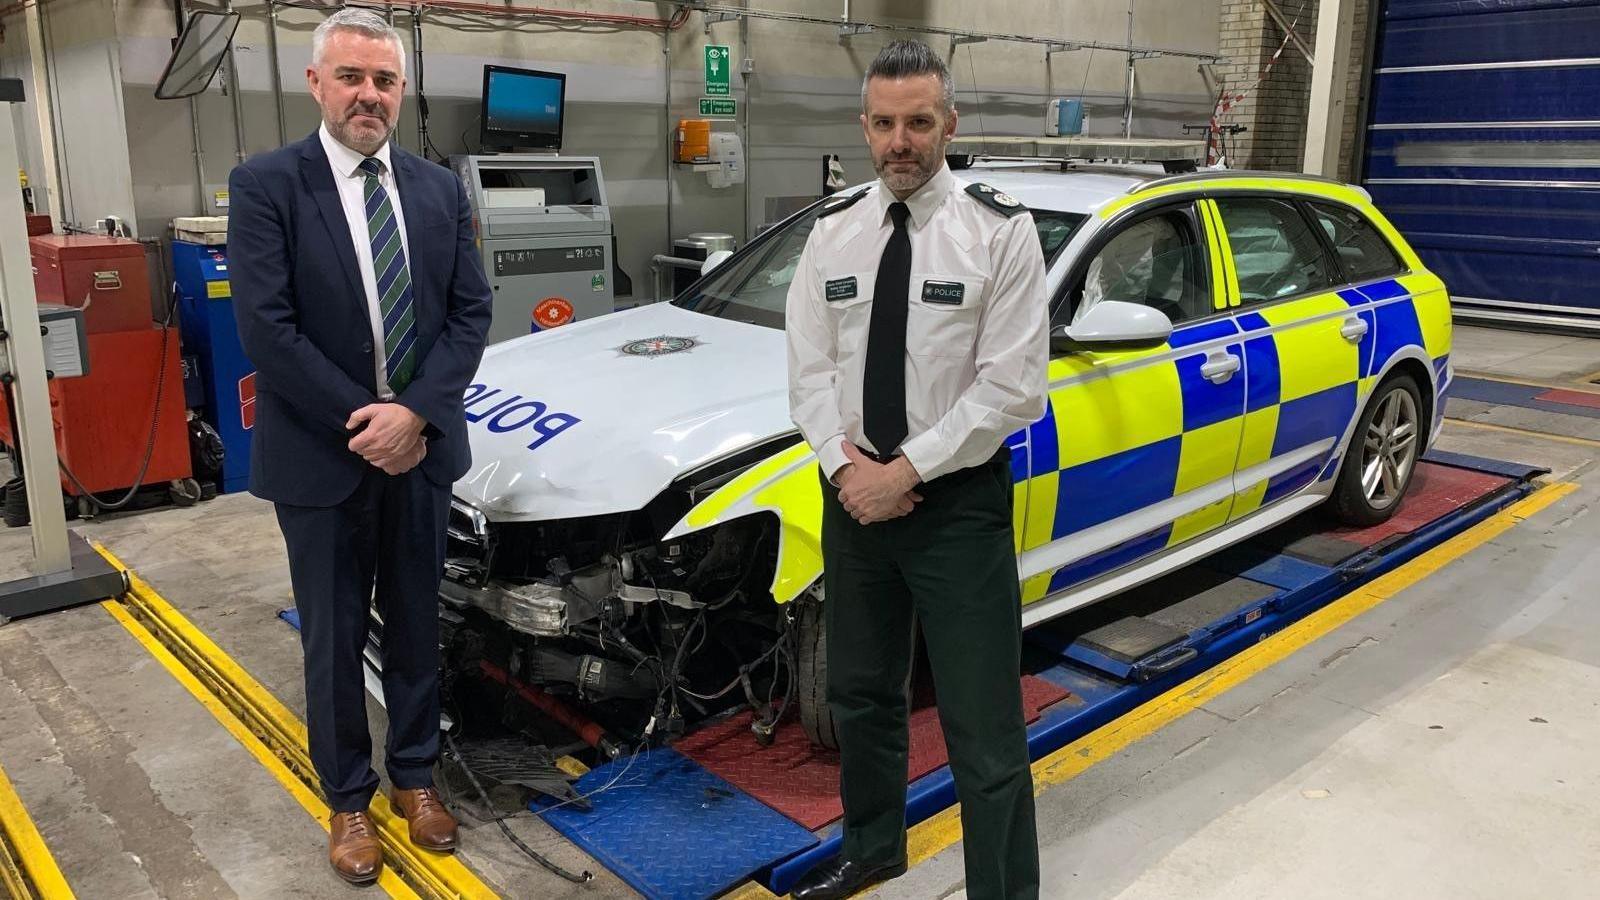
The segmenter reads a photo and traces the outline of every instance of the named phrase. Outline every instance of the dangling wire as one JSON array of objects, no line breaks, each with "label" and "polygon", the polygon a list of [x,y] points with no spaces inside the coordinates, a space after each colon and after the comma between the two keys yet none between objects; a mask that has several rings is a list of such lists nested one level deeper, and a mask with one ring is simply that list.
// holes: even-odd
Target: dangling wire
[{"label": "dangling wire", "polygon": [[[592,872],[585,870],[580,874],[569,871],[531,848],[514,833],[506,824],[503,817],[496,817],[494,821],[506,838],[527,856],[547,870],[572,883],[583,884],[592,881],[594,877]],[[479,798],[493,814],[493,807],[487,792],[480,783],[476,775],[467,764],[452,735],[447,730],[444,735],[447,744],[457,760]]]},{"label": "dangling wire", "polygon": [[984,124],[982,108],[982,99],[975,73],[975,66],[973,62],[973,45],[968,43],[969,67],[969,77],[971,78],[975,105],[979,122],[979,136],[986,136],[986,129]]}]

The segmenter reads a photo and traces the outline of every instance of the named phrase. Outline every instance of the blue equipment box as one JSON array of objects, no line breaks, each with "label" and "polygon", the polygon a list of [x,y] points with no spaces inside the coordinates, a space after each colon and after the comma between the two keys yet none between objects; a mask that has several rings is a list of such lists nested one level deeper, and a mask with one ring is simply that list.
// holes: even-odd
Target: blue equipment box
[{"label": "blue equipment box", "polygon": [[172,243],[173,269],[179,293],[180,331],[185,349],[197,358],[204,399],[202,416],[219,434],[226,449],[218,492],[227,493],[245,490],[249,482],[251,429],[254,421],[255,369],[245,355],[238,336],[232,300],[226,247],[176,241]]}]

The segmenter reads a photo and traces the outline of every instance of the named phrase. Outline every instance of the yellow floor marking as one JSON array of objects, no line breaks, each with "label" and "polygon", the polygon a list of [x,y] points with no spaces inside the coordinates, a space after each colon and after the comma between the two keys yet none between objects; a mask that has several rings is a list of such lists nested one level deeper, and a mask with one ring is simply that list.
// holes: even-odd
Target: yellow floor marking
[{"label": "yellow floor marking", "polygon": [[777,896],[763,886],[755,882],[747,882],[722,895],[718,900],[774,900]]},{"label": "yellow floor marking", "polygon": [[[306,729],[300,719],[137,575],[105,548],[95,543],[95,548],[114,566],[127,572],[132,590],[157,618],[203,659],[214,677],[226,682],[257,711],[293,755],[306,757]],[[330,813],[326,805],[288,766],[158,640],[116,600],[101,604],[273,775],[326,830]],[[452,896],[467,898],[493,898],[499,896],[455,857],[417,850],[410,847],[406,823],[382,793],[375,795],[369,808],[375,824],[387,835],[389,846],[406,856],[419,875],[426,876]],[[386,865],[378,883],[393,897],[415,898],[419,895]]]},{"label": "yellow floor marking", "polygon": [[[1361,587],[1120,718],[1033,763],[1035,793],[1068,780],[1207,703],[1372,608],[1389,599],[1576,490],[1576,483],[1558,482],[1549,485],[1393,571]],[[908,839],[908,861],[914,866],[952,845],[962,837],[958,805],[945,810],[911,829]]]},{"label": "yellow floor marking", "polygon": [[1500,425],[1453,418],[1447,418],[1446,423],[1471,428],[1520,435],[1538,439],[1591,447],[1600,447],[1600,440],[1588,439]]},{"label": "yellow floor marking", "polygon": [[4,772],[0,770],[0,826],[4,831],[5,838],[18,857],[15,862],[20,866],[40,900],[71,900],[74,896],[36,826]]},{"label": "yellow floor marking", "polygon": [[[306,787],[270,749],[252,732],[156,639],[114,599],[101,604],[204,708],[267,770],[326,832],[331,811],[324,802]],[[390,897],[411,899],[419,896],[389,868],[385,866],[377,883]]]},{"label": "yellow floor marking", "polygon": [[579,778],[588,773],[589,768],[580,761],[573,757],[569,756],[562,756],[556,760],[556,767],[565,773],[575,778]]}]

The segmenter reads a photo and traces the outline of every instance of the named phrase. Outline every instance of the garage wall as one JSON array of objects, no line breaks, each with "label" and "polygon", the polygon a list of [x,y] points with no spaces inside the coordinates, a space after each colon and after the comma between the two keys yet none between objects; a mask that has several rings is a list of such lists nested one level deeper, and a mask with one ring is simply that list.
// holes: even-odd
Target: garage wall
[{"label": "garage wall", "polygon": [[48,213],[50,206],[40,133],[31,57],[26,34],[21,30],[25,25],[25,18],[18,16],[6,21],[8,28],[0,42],[0,77],[21,79],[25,101],[11,106],[12,124],[16,134],[19,165],[28,176],[32,187],[36,213]]},{"label": "garage wall", "polygon": [[[832,26],[752,20],[715,23],[708,38],[700,13],[667,37],[658,31],[549,21],[524,21],[487,28],[427,12],[422,37],[431,150],[441,156],[475,149],[482,64],[497,63],[563,71],[568,75],[567,154],[600,156],[615,207],[621,264],[634,281],[636,299],[650,292],[649,256],[669,250],[672,237],[709,229],[748,237],[758,230],[780,198],[819,195],[823,153],[839,153],[851,182],[872,178],[858,123],[860,74],[881,45],[901,35],[883,31],[842,41]],[[194,214],[200,202],[188,102],[154,100],[152,93],[176,30],[167,0],[123,0],[117,4],[122,90],[141,234],[159,234],[173,216]],[[1082,51],[1046,56],[1041,46],[994,42],[959,47],[953,61],[963,133],[1039,133],[1048,97],[1082,95],[1089,101],[1089,132],[1120,133],[1125,61],[1123,54]],[[1013,0],[976,4],[944,0],[855,0],[852,19],[1113,41],[1127,39],[1127,7],[1095,0]],[[705,43],[729,44],[736,60],[751,59],[752,74],[732,80],[742,117],[713,127],[740,132],[745,140],[749,176],[745,186],[713,190],[702,175],[670,165],[668,135],[679,117],[697,115]],[[1212,88],[1193,59],[1140,61],[1135,134],[1178,137],[1181,123],[1202,121],[1210,109]],[[279,145],[278,114],[272,88],[266,7],[240,4],[243,20],[236,39],[247,156]],[[1218,50],[1218,0],[1137,0],[1134,39],[1138,43],[1210,52]],[[313,131],[319,118],[303,81],[311,32],[324,15],[319,11],[280,9],[278,35],[286,137],[292,141]],[[222,188],[240,150],[234,142],[231,100],[216,85],[199,100],[207,199]],[[542,7],[639,16],[671,16],[670,4],[544,0]],[[785,11],[837,18],[844,9],[840,0],[781,3]],[[418,150],[415,96],[408,97],[397,139],[406,149]],[[411,48],[411,19],[400,12],[393,17]],[[948,52],[949,38],[934,38],[933,46]]]},{"label": "garage wall", "polygon": [[[125,129],[119,48],[111,0],[51,0],[39,7],[48,62],[61,188],[62,219],[83,224],[112,214],[132,223],[135,216],[133,180]],[[25,112],[14,111],[13,121],[18,129],[20,163],[40,189],[35,192],[42,202],[45,194],[38,119],[33,107],[33,85],[25,18],[20,12],[3,19],[7,30],[0,45],[0,70],[24,79],[24,92],[30,98]]]}]

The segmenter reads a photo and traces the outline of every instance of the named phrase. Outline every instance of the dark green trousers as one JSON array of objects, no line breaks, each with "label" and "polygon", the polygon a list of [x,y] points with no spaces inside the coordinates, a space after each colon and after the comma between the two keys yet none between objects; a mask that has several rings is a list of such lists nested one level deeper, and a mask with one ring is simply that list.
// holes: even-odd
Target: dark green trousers
[{"label": "dark green trousers", "polygon": [[921,622],[961,811],[968,896],[972,900],[1037,898],[1040,887],[1032,785],[1020,691],[1021,609],[1011,514],[1012,487],[1007,459],[998,459],[941,477],[917,489],[925,498],[909,516],[865,526],[856,523],[838,502],[838,490],[824,480],[823,540],[828,674],[827,695],[841,747],[844,857],[871,866],[893,864],[905,858],[909,680],[915,623]]}]

